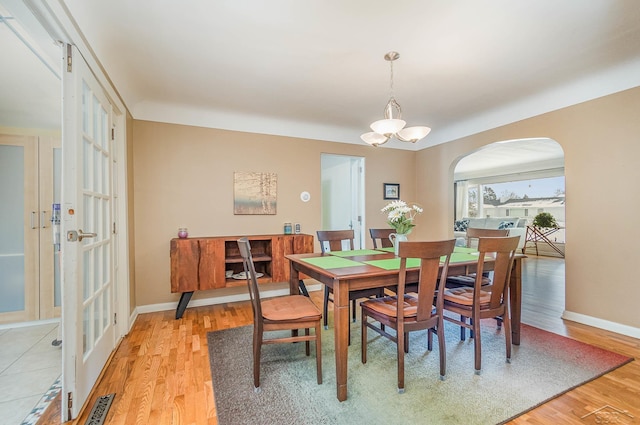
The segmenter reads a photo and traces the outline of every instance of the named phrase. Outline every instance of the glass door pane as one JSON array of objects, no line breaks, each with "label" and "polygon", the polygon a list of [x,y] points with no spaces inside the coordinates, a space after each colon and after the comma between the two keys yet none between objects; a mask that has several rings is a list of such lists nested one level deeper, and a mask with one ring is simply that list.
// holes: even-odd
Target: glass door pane
[{"label": "glass door pane", "polygon": [[0,197],[2,204],[0,211],[0,323],[9,323],[37,319],[36,299],[37,287],[37,253],[39,217],[37,205],[37,138],[25,136],[0,135]]}]

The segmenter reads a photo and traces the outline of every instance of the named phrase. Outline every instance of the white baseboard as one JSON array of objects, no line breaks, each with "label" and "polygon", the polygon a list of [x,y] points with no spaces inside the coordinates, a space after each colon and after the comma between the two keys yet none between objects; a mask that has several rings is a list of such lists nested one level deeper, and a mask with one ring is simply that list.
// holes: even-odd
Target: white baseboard
[{"label": "white baseboard", "polygon": [[562,318],[568,320],[609,331],[635,338],[640,338],[640,328],[634,327],[589,316],[565,310],[562,315]]},{"label": "white baseboard", "polygon": [[[240,293],[236,294],[202,299],[191,300],[188,305],[188,307],[193,307],[213,305],[241,301],[246,301],[250,299],[248,293]],[[138,314],[171,310],[176,310],[178,303],[176,302],[170,302],[168,303],[163,303],[139,306],[135,308],[131,318],[133,320],[130,322],[132,325]],[[260,292],[261,297],[266,298],[290,294],[288,288],[282,288],[280,289],[268,289]],[[322,289],[322,284],[318,283],[317,284],[307,285],[306,287],[309,292],[317,291]]]},{"label": "white baseboard", "polygon": [[48,324],[59,324],[61,320],[60,318],[52,318],[50,319],[46,319],[34,321],[23,322],[9,323],[0,325],[0,330],[4,330],[9,329],[36,326]]}]

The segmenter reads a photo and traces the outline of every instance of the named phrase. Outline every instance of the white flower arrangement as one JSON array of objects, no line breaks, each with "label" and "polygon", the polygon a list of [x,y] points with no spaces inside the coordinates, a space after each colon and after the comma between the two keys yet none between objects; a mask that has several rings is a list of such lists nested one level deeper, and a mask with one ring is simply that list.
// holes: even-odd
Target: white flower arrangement
[{"label": "white flower arrangement", "polygon": [[423,209],[417,205],[413,204],[410,206],[405,202],[401,200],[396,200],[386,205],[381,211],[387,214],[388,224],[395,229],[397,234],[409,234],[415,225],[413,221],[416,215],[422,213]]}]

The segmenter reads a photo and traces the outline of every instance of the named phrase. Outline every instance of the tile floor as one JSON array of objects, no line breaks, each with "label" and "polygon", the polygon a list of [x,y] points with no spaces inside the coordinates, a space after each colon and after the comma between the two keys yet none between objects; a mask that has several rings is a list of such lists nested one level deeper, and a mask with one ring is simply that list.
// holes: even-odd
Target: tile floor
[{"label": "tile floor", "polygon": [[51,344],[58,336],[58,322],[31,326],[6,329],[0,329],[0,425],[10,425],[31,424],[36,422],[38,414],[31,414],[35,410],[42,410],[44,401],[51,396],[51,388],[61,374],[62,360],[62,353],[61,346],[56,347]]}]

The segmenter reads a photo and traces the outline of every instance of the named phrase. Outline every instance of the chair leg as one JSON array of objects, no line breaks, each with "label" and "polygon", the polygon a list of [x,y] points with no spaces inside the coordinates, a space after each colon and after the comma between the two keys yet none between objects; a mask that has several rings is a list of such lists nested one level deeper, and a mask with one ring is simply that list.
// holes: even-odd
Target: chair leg
[{"label": "chair leg", "polygon": [[[305,342],[305,352],[306,356],[310,356],[310,342],[311,341],[307,340]],[[310,334],[310,330],[309,328],[305,328],[305,335],[307,338]]]},{"label": "chair leg", "polygon": [[356,299],[352,300],[352,320],[355,324],[356,321]]},{"label": "chair leg", "polygon": [[475,374],[479,375],[481,371],[481,339],[480,320],[474,320],[472,317],[473,331],[474,344],[475,370]]},{"label": "chair leg", "polygon": [[444,332],[444,320],[441,316],[439,322],[437,326],[437,334],[439,346],[440,373],[440,379],[444,381],[446,374],[446,350]]},{"label": "chair leg", "polygon": [[[464,326],[460,326],[460,337],[461,341],[465,341],[466,339],[466,329]],[[466,317],[461,315],[460,318],[460,320],[462,323],[466,323]]]},{"label": "chair leg", "polygon": [[428,329],[427,343],[428,343],[427,347],[428,351],[432,351],[433,344],[433,336],[434,328],[429,328],[431,329]]},{"label": "chair leg", "polygon": [[321,342],[321,330],[320,321],[316,322],[315,332],[316,338],[315,342],[316,348],[316,352],[317,374],[317,381],[319,385],[322,384],[322,356],[321,351],[322,353]]},{"label": "chair leg", "polygon": [[406,350],[405,343],[407,336],[405,332],[403,336],[397,335],[397,350],[398,372],[398,393],[401,394],[405,392],[404,373],[404,355]]},{"label": "chair leg", "polygon": [[323,313],[323,320],[324,330],[328,329],[328,312],[329,292],[329,288],[325,285],[324,292]]},{"label": "chair leg", "polygon": [[253,346],[253,357],[254,387],[255,391],[259,391],[260,383],[260,361],[262,341],[263,337],[262,333],[257,330],[254,325]]},{"label": "chair leg", "polygon": [[506,359],[507,363],[511,363],[512,338],[511,333],[511,325],[510,318],[506,312],[503,317],[504,328],[506,343]]},{"label": "chair leg", "polygon": [[364,365],[367,361],[367,325],[366,327],[367,321],[367,317],[363,309],[361,317],[361,361]]}]

